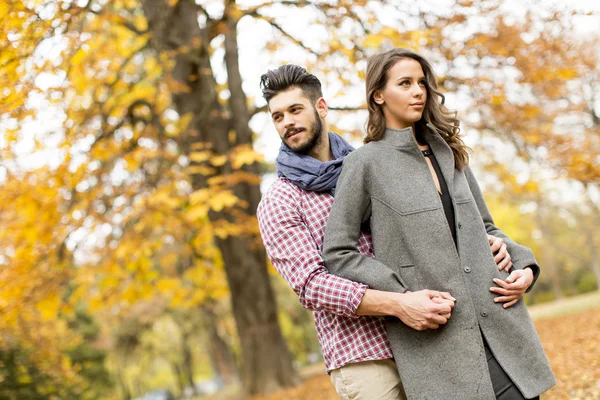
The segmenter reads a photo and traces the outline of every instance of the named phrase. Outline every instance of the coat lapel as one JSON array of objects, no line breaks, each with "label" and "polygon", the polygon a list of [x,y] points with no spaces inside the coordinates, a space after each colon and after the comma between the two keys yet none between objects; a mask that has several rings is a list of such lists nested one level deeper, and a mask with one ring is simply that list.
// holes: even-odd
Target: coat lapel
[{"label": "coat lapel", "polygon": [[451,149],[445,141],[434,128],[428,125],[429,129],[426,136],[428,142],[437,160],[452,197],[454,198],[454,186],[453,184],[455,168],[455,164],[454,155]]}]

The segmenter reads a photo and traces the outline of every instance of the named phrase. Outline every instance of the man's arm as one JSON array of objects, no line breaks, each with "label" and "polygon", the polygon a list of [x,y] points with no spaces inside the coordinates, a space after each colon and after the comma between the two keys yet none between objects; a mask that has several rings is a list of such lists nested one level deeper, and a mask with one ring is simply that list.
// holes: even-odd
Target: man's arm
[{"label": "man's arm", "polygon": [[[284,278],[296,293],[303,307],[313,310],[324,310],[343,317],[356,318],[362,315],[381,316],[393,316],[408,321],[409,326],[418,329],[434,328],[446,322],[449,317],[454,299],[447,293],[423,291],[405,295],[368,289],[366,285],[348,280],[331,274],[324,267],[320,252],[298,210],[285,202],[270,198],[265,198],[260,203],[257,213],[261,235],[271,262],[280,275]],[[424,304],[425,311],[420,312],[416,304]],[[432,295],[435,299],[428,301]]]},{"label": "man's arm", "polygon": [[398,318],[410,327],[417,330],[434,329],[447,322],[451,315],[451,311],[456,300],[449,293],[426,290],[415,292],[395,293],[379,291],[371,289],[367,289],[360,305],[356,311],[357,315],[392,316]]},{"label": "man's arm", "polygon": [[363,298],[367,286],[331,274],[325,269],[320,251],[300,213],[294,206],[282,200],[266,197],[261,202],[258,208],[257,213],[261,236],[272,265],[287,282],[297,295],[302,306],[311,310],[324,310],[337,315],[353,318],[357,318],[356,311]]}]

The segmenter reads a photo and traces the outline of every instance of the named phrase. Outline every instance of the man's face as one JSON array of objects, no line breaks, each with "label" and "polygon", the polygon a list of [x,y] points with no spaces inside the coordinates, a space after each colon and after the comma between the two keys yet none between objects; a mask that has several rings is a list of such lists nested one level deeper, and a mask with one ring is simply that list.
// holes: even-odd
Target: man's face
[{"label": "man's face", "polygon": [[316,109],[309,99],[305,96],[301,88],[296,87],[280,93],[275,96],[270,100],[269,104],[272,120],[283,142],[294,152],[305,154],[309,152],[320,143],[322,137],[323,125],[321,118]]}]

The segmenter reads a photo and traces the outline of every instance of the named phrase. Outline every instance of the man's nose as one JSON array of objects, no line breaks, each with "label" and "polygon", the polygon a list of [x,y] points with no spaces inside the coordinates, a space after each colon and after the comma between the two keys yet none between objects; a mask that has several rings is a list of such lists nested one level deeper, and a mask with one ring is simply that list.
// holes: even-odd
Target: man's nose
[{"label": "man's nose", "polygon": [[285,114],[283,118],[284,127],[287,129],[294,126],[295,125],[295,121],[292,115],[288,114]]}]

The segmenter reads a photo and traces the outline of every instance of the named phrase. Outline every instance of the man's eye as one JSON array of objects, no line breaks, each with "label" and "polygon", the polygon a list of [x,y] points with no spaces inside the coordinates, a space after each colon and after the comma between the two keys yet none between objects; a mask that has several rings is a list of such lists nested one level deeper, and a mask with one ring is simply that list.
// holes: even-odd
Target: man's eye
[{"label": "man's eye", "polygon": [[276,115],[278,116],[274,116],[273,119],[275,122],[279,122],[277,121],[281,120],[281,115]]},{"label": "man's eye", "polygon": [[295,108],[291,110],[293,112],[291,113],[296,113],[300,111],[300,109],[299,108]]}]

